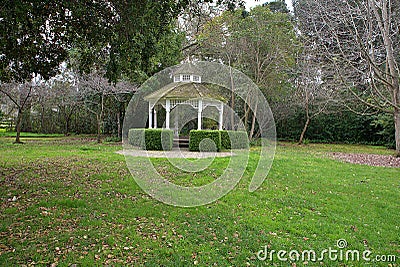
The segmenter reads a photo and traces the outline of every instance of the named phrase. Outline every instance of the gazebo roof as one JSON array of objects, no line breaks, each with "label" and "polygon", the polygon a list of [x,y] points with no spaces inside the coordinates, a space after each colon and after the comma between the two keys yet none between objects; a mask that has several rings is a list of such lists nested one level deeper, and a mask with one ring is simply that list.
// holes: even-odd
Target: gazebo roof
[{"label": "gazebo roof", "polygon": [[210,88],[204,84],[188,82],[175,82],[177,83],[172,83],[144,97],[145,101],[164,99],[188,99],[205,98],[209,98],[222,101],[226,101],[217,90],[213,88]]},{"label": "gazebo roof", "polygon": [[183,64],[174,71],[174,75],[183,74],[201,75],[201,71],[194,65],[196,64],[190,63],[187,63]]}]

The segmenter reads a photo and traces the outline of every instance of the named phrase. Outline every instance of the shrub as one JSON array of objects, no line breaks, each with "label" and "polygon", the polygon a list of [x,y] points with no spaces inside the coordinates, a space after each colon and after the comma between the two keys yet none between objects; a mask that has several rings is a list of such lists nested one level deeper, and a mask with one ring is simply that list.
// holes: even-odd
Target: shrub
[{"label": "shrub", "polygon": [[148,150],[171,150],[173,145],[173,130],[161,129],[146,129],[145,132],[145,149]]},{"label": "shrub", "polygon": [[[371,116],[372,115],[359,115],[349,111],[343,111],[339,110],[335,112],[336,107],[329,107],[330,112],[326,114],[321,114],[313,119],[307,130],[305,137],[311,142],[326,143],[343,143],[358,144],[389,145],[394,143],[394,139],[393,118],[384,114]],[[277,140],[288,141],[297,141],[303,129],[306,117],[303,110],[295,109],[293,115],[276,121]]]},{"label": "shrub", "polygon": [[221,135],[221,144],[222,148],[227,149],[244,149],[249,148],[249,140],[246,132],[244,131],[228,131],[224,130],[226,131],[220,131]]},{"label": "shrub", "polygon": [[128,135],[128,140],[129,144],[135,146],[148,150],[171,150],[173,143],[173,131],[165,129],[130,129]]},{"label": "shrub", "polygon": [[221,149],[221,135],[219,131],[207,130],[191,130],[189,136],[189,150],[192,151],[208,151],[206,152],[220,151]]},{"label": "shrub", "polygon": [[145,129],[141,128],[133,128],[135,129],[130,129],[128,133],[128,141],[130,145],[139,147],[143,148],[144,147],[143,140],[144,142],[144,137]]},{"label": "shrub", "polygon": [[105,142],[111,142],[109,143],[114,142],[121,142],[121,138],[120,138],[117,136],[109,136],[105,138],[104,141]]},{"label": "shrub", "polygon": [[390,149],[395,149],[396,145],[395,138],[395,126],[393,122],[393,116],[388,114],[378,114],[373,117],[373,121],[369,124],[377,129],[378,129],[377,134],[380,138],[385,146]]}]

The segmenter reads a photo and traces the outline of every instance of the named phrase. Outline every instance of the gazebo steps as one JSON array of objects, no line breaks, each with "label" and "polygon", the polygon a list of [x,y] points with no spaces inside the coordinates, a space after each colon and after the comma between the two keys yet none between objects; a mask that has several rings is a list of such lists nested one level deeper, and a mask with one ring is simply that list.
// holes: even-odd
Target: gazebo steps
[{"label": "gazebo steps", "polygon": [[178,140],[178,138],[173,140],[173,146],[176,147],[189,147],[189,139],[187,138],[179,138]]}]

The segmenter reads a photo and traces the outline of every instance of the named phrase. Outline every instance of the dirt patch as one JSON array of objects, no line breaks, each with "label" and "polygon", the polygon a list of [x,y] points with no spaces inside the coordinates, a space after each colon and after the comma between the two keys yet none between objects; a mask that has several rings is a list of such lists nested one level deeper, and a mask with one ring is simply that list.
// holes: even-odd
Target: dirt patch
[{"label": "dirt patch", "polygon": [[400,168],[400,157],[396,157],[388,155],[363,154],[352,154],[335,152],[329,154],[334,157],[334,158],[342,161],[356,164],[360,164],[372,166],[393,167]]}]

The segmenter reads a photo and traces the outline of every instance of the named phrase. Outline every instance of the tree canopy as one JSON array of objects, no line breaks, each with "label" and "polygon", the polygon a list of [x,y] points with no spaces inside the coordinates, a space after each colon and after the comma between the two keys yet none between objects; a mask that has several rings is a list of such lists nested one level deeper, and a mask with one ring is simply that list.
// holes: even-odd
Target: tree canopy
[{"label": "tree canopy", "polygon": [[[79,70],[83,72],[91,70],[97,64],[102,64],[109,79],[115,81],[124,74],[133,80],[150,74],[174,62],[172,55],[174,51],[178,51],[179,37],[173,35],[177,18],[184,8],[193,2],[213,2],[209,0],[200,0],[196,1],[180,0],[153,1],[149,0],[112,0],[104,1],[84,0],[62,1],[36,0],[4,0],[0,12],[0,55],[1,59],[0,72],[2,82],[14,80],[19,81],[31,80],[32,74],[40,75],[43,79],[47,79],[55,75],[59,70],[59,65],[68,59],[71,54],[78,56]],[[242,1],[236,0],[219,0],[218,4],[233,8]]]},{"label": "tree canopy", "polygon": [[297,39],[292,22],[288,14],[270,11],[269,6],[257,6],[249,12],[239,9],[234,12],[226,12],[215,18],[206,25],[198,38],[200,46],[200,56],[207,59],[217,59],[244,72],[265,92],[268,97],[276,96],[283,93],[284,88],[288,86],[290,68],[294,67],[296,62],[296,56],[299,50],[300,44]]},{"label": "tree canopy", "polygon": [[[267,5],[254,7],[249,12],[242,9],[238,9],[233,12],[227,11],[216,17],[207,23],[198,37],[199,49],[199,56],[207,60],[217,60],[242,71],[256,83],[270,103],[281,101],[290,91],[291,87],[290,82],[291,68],[295,67],[297,54],[299,50],[299,44],[290,15],[280,12],[272,12]],[[245,125],[250,124],[250,137],[254,133],[256,125],[255,116],[251,116],[248,105],[243,105]],[[245,102],[250,105],[255,105],[252,110],[257,110],[257,100],[255,96],[249,95]],[[231,108],[235,110],[234,98],[232,95],[231,100]],[[232,85],[232,91],[241,89]]]}]

